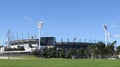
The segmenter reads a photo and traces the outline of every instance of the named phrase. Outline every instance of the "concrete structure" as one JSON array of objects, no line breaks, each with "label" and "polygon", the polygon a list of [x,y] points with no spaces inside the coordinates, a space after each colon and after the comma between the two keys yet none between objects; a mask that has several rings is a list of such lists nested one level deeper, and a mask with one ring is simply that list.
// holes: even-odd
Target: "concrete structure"
[{"label": "concrete structure", "polygon": [[38,44],[39,48],[38,46],[39,51],[41,48],[41,41],[40,43],[41,37],[41,29],[43,25],[43,22],[39,21],[38,24],[39,31],[38,29],[39,33],[38,31],[39,35],[38,33],[39,39],[38,37],[39,41],[39,46]]},{"label": "concrete structure", "polygon": [[[18,40],[10,41],[10,47],[13,48],[24,47],[25,51],[32,51],[39,48],[40,47],[39,44],[39,39],[21,39],[23,40]],[[41,48],[47,47],[45,46],[49,47],[53,47],[53,44],[54,46],[56,41],[55,37],[42,37],[40,38]]]},{"label": "concrete structure", "polygon": [[4,52],[4,47],[0,47],[0,52]]}]

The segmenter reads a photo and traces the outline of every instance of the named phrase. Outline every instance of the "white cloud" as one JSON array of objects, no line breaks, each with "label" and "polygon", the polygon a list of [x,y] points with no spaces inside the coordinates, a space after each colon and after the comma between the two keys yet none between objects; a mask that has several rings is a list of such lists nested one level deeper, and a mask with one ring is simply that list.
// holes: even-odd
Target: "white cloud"
[{"label": "white cloud", "polygon": [[120,34],[115,34],[114,37],[116,38],[120,38]]},{"label": "white cloud", "polygon": [[30,22],[31,21],[33,20],[31,18],[26,16],[25,18],[24,16],[24,19]]},{"label": "white cloud", "polygon": [[113,20],[110,26],[112,28],[113,28],[117,27],[117,23],[119,22]]},{"label": "white cloud", "polygon": [[112,28],[114,28],[118,25],[112,24],[114,25],[111,25]]}]

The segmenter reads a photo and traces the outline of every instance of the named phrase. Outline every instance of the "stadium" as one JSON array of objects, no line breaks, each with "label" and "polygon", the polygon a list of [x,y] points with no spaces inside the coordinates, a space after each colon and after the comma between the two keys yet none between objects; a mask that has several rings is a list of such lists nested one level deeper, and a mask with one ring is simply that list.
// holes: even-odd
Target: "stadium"
[{"label": "stadium", "polygon": [[[61,47],[69,48],[73,48],[77,49],[82,48],[80,47],[86,48],[89,46],[87,45],[92,45],[96,43],[84,42],[56,42],[56,38],[54,37],[41,37],[40,39],[40,43],[41,49],[46,47],[51,48],[49,47],[63,48]],[[10,41],[10,48],[13,48],[24,47],[25,51],[31,51],[37,49],[38,49],[39,43],[39,39],[22,39],[24,40],[20,40]]]},{"label": "stadium", "polygon": [[[17,40],[9,41],[9,43],[7,47],[3,47],[3,49],[1,46],[1,54],[2,54],[6,53],[5,54],[9,53],[7,54],[14,53],[12,54],[17,53],[30,53],[37,49],[38,49],[39,45],[39,39],[34,39],[30,38],[32,39],[25,39]],[[55,47],[57,49],[63,48],[64,47],[66,49],[72,48],[77,49],[82,48],[86,48],[90,45],[92,45],[96,43],[84,42],[56,42],[56,38],[54,37],[41,37],[40,40],[40,48],[42,49],[46,47],[48,48],[52,48]]]}]

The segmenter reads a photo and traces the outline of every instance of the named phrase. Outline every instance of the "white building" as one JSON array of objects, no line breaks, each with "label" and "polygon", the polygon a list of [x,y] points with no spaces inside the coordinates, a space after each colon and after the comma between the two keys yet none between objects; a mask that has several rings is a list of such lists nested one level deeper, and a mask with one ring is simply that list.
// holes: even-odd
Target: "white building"
[{"label": "white building", "polygon": [[[25,39],[21,40],[18,40],[10,41],[10,46],[11,48],[15,48],[24,47],[25,51],[32,51],[36,49],[38,49],[39,45],[38,42],[39,44],[39,40],[37,39]],[[41,40],[40,47],[41,49],[46,47],[47,45],[48,48],[52,48],[55,44],[56,40],[55,37],[41,37],[40,42]]]}]

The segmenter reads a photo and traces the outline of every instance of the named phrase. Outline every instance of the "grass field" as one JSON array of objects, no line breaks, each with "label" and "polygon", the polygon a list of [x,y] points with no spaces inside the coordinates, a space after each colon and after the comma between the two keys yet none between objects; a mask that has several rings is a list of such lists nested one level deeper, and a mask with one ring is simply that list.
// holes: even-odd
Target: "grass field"
[{"label": "grass field", "polygon": [[73,59],[75,60],[71,59],[8,59],[10,60],[6,59],[0,59],[0,67],[120,67],[120,60],[109,60],[105,59],[107,60],[103,59]]}]

